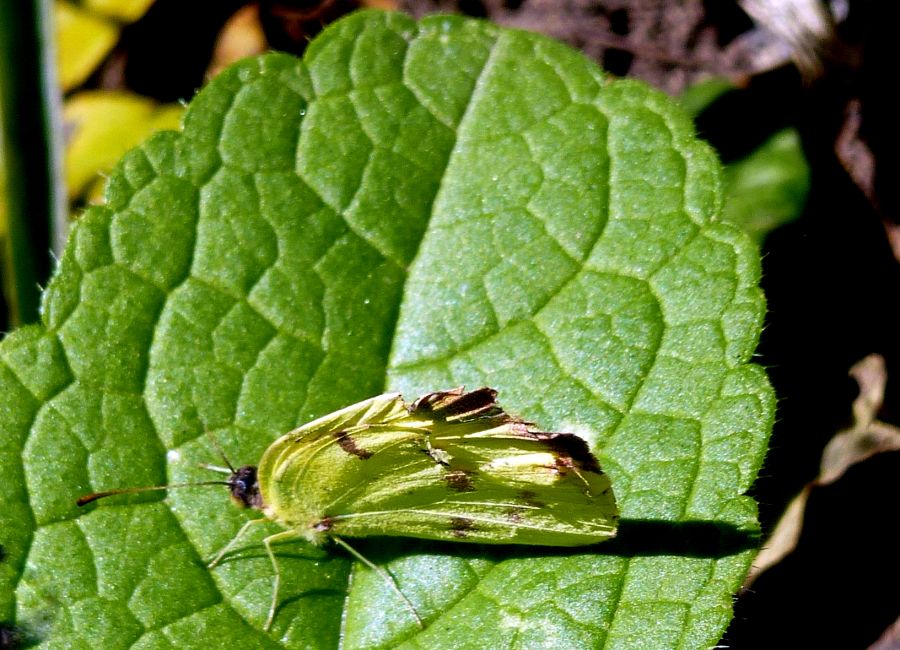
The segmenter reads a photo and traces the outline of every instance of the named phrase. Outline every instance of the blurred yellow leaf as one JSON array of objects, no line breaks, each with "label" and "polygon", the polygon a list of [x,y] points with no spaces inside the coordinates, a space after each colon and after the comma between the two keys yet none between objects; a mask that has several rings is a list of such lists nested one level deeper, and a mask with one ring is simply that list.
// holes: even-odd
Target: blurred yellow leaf
[{"label": "blurred yellow leaf", "polygon": [[118,39],[119,29],[115,24],[99,16],[91,14],[76,6],[67,2],[57,1],[54,6],[54,12],[59,70],[59,81],[64,92],[76,87],[85,81],[114,46]]},{"label": "blurred yellow leaf", "polygon": [[76,94],[65,102],[63,116],[68,136],[65,159],[66,179],[70,199],[87,194],[91,200],[100,198],[105,180],[97,176],[109,171],[122,154],[145,139],[154,131],[166,129],[179,129],[183,107],[176,105],[160,105],[149,99],[125,92],[101,91],[87,91]]},{"label": "blurred yellow leaf", "polygon": [[115,19],[123,23],[130,23],[135,21],[142,17],[153,3],[155,0],[84,0],[82,4],[86,9]]}]

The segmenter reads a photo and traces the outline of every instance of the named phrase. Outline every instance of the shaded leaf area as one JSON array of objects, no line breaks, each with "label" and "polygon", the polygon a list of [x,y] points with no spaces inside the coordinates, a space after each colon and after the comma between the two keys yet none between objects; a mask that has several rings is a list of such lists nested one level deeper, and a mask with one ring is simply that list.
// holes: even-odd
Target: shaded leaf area
[{"label": "shaded leaf area", "polygon": [[[422,20],[370,11],[336,23],[311,44],[303,61],[279,54],[246,61],[224,72],[190,103],[181,133],[160,133],[124,157],[109,180],[106,206],[89,209],[75,228],[56,276],[44,295],[43,324],[11,334],[0,346],[0,454],[9,503],[0,513],[5,560],[0,565],[0,620],[13,622],[37,643],[78,648],[336,647],[340,636],[344,647],[706,647],[715,644],[731,616],[731,599],[755,554],[756,504],[745,495],[760,466],[775,407],[764,373],[750,364],[764,310],[756,251],[743,232],[715,220],[720,210],[720,166],[670,100],[636,82],[610,82],[583,56],[546,38],[452,17]],[[550,430],[572,431],[587,438],[611,476],[623,515],[621,541],[568,553],[386,539],[359,541],[360,550],[387,567],[427,623],[421,631],[383,579],[333,550],[283,544],[278,551],[283,582],[273,630],[262,632],[271,590],[272,569],[255,536],[212,571],[204,564],[247,519],[217,488],[200,487],[120,497],[79,512],[76,496],[104,488],[210,479],[198,463],[219,461],[205,430],[215,433],[233,463],[253,463],[280,432],[389,387],[411,396],[460,384],[498,388],[503,405]],[[669,531],[653,543],[653,527]]]}]

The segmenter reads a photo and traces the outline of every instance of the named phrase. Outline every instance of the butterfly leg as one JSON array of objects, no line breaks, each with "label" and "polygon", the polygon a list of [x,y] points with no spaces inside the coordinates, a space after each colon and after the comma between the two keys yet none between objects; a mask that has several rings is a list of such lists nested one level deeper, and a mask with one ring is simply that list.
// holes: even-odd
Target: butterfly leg
[{"label": "butterfly leg", "polygon": [[263,518],[262,518],[248,520],[226,546],[221,549],[211,561],[207,564],[207,568],[214,568],[228,552],[234,548],[251,526],[255,524],[264,523],[269,520]]},{"label": "butterfly leg", "polygon": [[286,530],[266,537],[263,541],[264,546],[272,564],[274,573],[272,598],[264,630],[269,631],[273,622],[276,611],[281,580],[280,571],[277,561],[271,546],[272,542],[284,542],[298,539],[304,537],[296,531],[292,530]]},{"label": "butterfly leg", "polygon": [[408,598],[403,593],[392,576],[383,568],[373,563],[342,539],[338,537],[332,536],[332,540],[346,550],[353,556],[379,575],[403,601],[415,619],[419,627],[424,629],[424,624],[414,606]]}]

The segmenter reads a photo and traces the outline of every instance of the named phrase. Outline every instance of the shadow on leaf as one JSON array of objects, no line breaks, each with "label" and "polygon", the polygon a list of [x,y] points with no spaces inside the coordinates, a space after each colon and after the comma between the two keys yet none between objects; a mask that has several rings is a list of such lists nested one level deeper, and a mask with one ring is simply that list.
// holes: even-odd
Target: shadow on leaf
[{"label": "shadow on leaf", "polygon": [[655,556],[681,556],[699,558],[720,558],[759,548],[759,531],[744,529],[721,521],[697,521],[677,522],[658,520],[622,519],[619,524],[617,537],[612,540],[591,546],[573,547],[544,547],[540,546],[472,544],[402,538],[371,538],[350,540],[375,563],[389,562],[403,556],[422,554],[433,555],[445,555],[462,558],[482,558],[498,561],[517,558],[533,558],[553,556],[598,555],[622,557]]},{"label": "shadow on leaf", "polygon": [[0,650],[16,650],[28,647],[33,647],[35,643],[27,641],[26,636],[21,629],[4,622],[0,624]]}]

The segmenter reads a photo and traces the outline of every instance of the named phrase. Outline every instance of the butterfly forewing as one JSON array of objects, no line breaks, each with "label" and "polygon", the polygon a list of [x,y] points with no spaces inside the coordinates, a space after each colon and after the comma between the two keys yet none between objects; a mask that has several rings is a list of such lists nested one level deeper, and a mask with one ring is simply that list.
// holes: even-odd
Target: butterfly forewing
[{"label": "butterfly forewing", "polygon": [[[258,470],[260,490],[266,507],[267,515],[289,527],[306,528],[319,519],[331,504],[342,499],[346,493],[375,478],[392,454],[381,453],[376,463],[360,462],[371,460],[377,452],[389,449],[401,449],[406,445],[418,446],[419,432],[403,430],[391,424],[410,414],[399,394],[393,393],[378,396],[320,418],[287,433],[277,440],[267,449],[260,462]],[[368,429],[377,426],[377,435]]]}]

